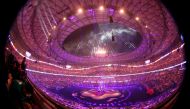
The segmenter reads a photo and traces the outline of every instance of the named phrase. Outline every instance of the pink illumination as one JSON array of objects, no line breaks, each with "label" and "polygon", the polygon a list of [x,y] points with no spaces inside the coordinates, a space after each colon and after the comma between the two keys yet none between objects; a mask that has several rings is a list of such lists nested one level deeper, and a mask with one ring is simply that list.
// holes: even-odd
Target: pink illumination
[{"label": "pink illumination", "polygon": [[120,9],[119,12],[120,14],[124,14],[124,9]]},{"label": "pink illumination", "polygon": [[66,17],[63,17],[63,20],[66,20]]},{"label": "pink illumination", "polygon": [[79,14],[83,13],[83,9],[81,8],[78,9],[78,14]]},{"label": "pink illumination", "polygon": [[149,64],[150,62],[150,60],[146,60],[145,63],[145,64]]},{"label": "pink illumination", "polygon": [[102,7],[101,5],[99,8],[100,11],[103,11],[104,9],[103,5]]},{"label": "pink illumination", "polygon": [[55,24],[52,28],[54,31],[56,28]]},{"label": "pink illumination", "polygon": [[107,50],[103,48],[98,48],[95,52],[96,56],[101,57],[102,57],[106,56],[107,52]]},{"label": "pink illumination", "polygon": [[136,17],[135,20],[138,21],[141,19],[138,17]]},{"label": "pink illumination", "polygon": [[26,57],[28,57],[28,59],[31,55],[31,53],[27,51],[25,53]]},{"label": "pink illumination", "polygon": [[121,95],[121,93],[119,91],[111,90],[100,91],[96,90],[86,90],[88,91],[83,91],[82,94],[82,96],[87,97],[89,97],[96,100],[101,100],[111,97],[117,97]]},{"label": "pink illumination", "polygon": [[[27,69],[26,67],[27,78],[35,90],[39,92],[40,97],[50,98],[47,104],[41,104],[51,108],[61,107],[76,108],[80,109],[87,108],[137,108],[155,108],[160,107],[172,98],[177,96],[179,87],[183,79],[186,61],[184,59],[184,42],[178,38],[179,34],[178,30],[172,17],[167,11],[164,5],[155,0],[130,0],[90,0],[60,0],[40,2],[37,0],[30,0],[20,12],[10,32],[9,39],[7,46],[9,50],[19,61],[26,57]],[[77,30],[82,30],[75,35],[77,40],[69,36]],[[66,46],[64,46],[66,38],[72,42],[67,45],[69,50],[65,50]],[[82,29],[87,25],[97,24],[91,28]],[[142,40],[139,46],[135,46],[136,40]],[[140,35],[140,39],[130,37],[130,36]],[[134,51],[127,52],[134,45],[135,47]],[[114,18],[114,22],[110,22],[109,18]],[[76,44],[79,39],[85,40]],[[71,50],[76,51],[75,54],[70,53]],[[88,32],[90,37],[84,37]],[[115,37],[115,42],[111,39]],[[70,48],[78,48],[75,50]],[[34,13],[36,9],[38,12]]]}]

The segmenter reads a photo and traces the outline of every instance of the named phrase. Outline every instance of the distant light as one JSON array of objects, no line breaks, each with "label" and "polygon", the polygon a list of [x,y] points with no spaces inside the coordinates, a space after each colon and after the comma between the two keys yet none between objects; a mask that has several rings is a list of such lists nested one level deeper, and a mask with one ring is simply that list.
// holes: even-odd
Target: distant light
[{"label": "distant light", "polygon": [[54,31],[56,28],[55,24],[52,28]]},{"label": "distant light", "polygon": [[79,8],[78,11],[79,14],[83,13],[83,9],[81,8]]},{"label": "distant light", "polygon": [[120,9],[119,12],[120,14],[124,14],[124,9]]},{"label": "distant light", "polygon": [[66,69],[69,69],[73,66],[70,65],[66,65]]},{"label": "distant light", "polygon": [[113,64],[108,64],[105,66],[111,67],[112,65]]},{"label": "distant light", "polygon": [[6,46],[6,50],[9,50],[8,46],[7,48]]},{"label": "distant light", "polygon": [[145,28],[149,28],[148,27],[146,24]]},{"label": "distant light", "polygon": [[181,40],[184,41],[184,39],[182,35],[181,36]]},{"label": "distant light", "polygon": [[63,17],[63,21],[64,21],[68,18],[65,17]]},{"label": "distant light", "polygon": [[141,19],[138,17],[136,17],[135,20],[138,21]]},{"label": "distant light", "polygon": [[97,48],[95,52],[96,56],[101,56],[99,57],[103,56],[106,56],[107,52],[107,50],[103,48],[98,48],[98,50]]},{"label": "distant light", "polygon": [[145,64],[149,64],[150,62],[150,60],[146,60],[145,63]]},{"label": "distant light", "polygon": [[28,59],[31,55],[31,53],[27,51],[25,53],[26,57],[28,57]]},{"label": "distant light", "polygon": [[104,6],[100,6],[99,9],[101,11],[105,10],[104,9]]},{"label": "distant light", "polygon": [[48,36],[51,36],[51,33],[48,33]]}]

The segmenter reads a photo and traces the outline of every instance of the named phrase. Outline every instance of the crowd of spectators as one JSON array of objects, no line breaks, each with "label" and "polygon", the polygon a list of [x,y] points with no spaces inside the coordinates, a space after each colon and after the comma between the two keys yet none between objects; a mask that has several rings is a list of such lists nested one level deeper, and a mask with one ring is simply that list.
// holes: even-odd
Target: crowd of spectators
[{"label": "crowd of spectators", "polygon": [[26,68],[26,60],[25,56],[22,61],[23,62],[19,62],[13,54],[9,54],[6,58],[6,65],[7,77],[6,86],[8,91],[8,95],[10,100],[10,104],[12,108],[17,109],[34,109],[35,105],[34,102],[33,93],[33,89],[29,83],[27,81],[27,75],[25,70]]},{"label": "crowd of spectators", "polygon": [[[180,58],[181,57],[175,58],[170,58],[170,55],[168,58],[164,59],[162,64],[151,65],[147,67],[135,68],[134,68],[127,66],[117,67],[119,66],[107,66],[100,68],[95,68],[84,70],[76,70],[56,68],[53,66],[44,64],[39,62],[27,61],[28,69],[36,70],[38,71],[55,73],[64,74],[61,76],[59,75],[50,75],[28,71],[27,70],[28,74],[26,72],[26,58],[20,58],[19,61],[11,54],[7,57],[6,63],[7,67],[7,72],[8,77],[6,85],[11,97],[13,98],[14,104],[16,107],[20,107],[24,109],[28,109],[33,108],[34,102],[32,95],[33,91],[30,89],[32,89],[30,85],[27,81],[27,77],[40,89],[48,89],[55,86],[58,88],[64,86],[74,85],[75,86],[92,85],[96,86],[96,85],[101,78],[95,78],[91,77],[87,78],[74,77],[70,76],[63,76],[65,74],[72,74],[74,73],[79,75],[84,74],[87,76],[90,76],[98,74],[101,76],[102,75],[108,75],[114,73],[118,74],[144,71],[152,69],[165,68],[169,64],[173,65],[179,62]],[[183,71],[179,71],[180,67],[179,65],[178,67],[159,72],[150,73],[141,75],[131,75],[111,78],[108,82],[110,83],[106,83],[107,85],[114,86],[114,84],[118,86],[119,85],[123,86],[127,84],[134,84],[138,83],[143,84],[147,86],[147,89],[152,89],[154,93],[159,93],[157,92],[164,93],[167,89],[171,89],[178,87],[182,80],[183,75]],[[175,56],[176,53],[171,54]],[[100,74],[100,72],[102,72],[105,74]],[[174,84],[174,87],[170,87],[173,86]],[[48,93],[50,93],[49,90]],[[173,94],[173,92],[170,93]]]},{"label": "crowd of spectators", "polygon": [[[79,66],[81,65],[75,65],[68,69],[63,66],[62,67],[64,68],[61,68],[46,64],[38,62],[39,63],[36,63],[32,61],[28,62],[29,68],[34,70],[46,72],[59,74],[76,75],[115,75],[113,74],[120,75],[131,74],[144,72],[148,72],[156,70],[165,68],[178,64],[182,63],[184,60],[183,56],[183,52],[180,48],[179,52],[176,51],[172,53],[164,58],[153,64],[152,64],[145,66],[137,67],[133,67],[131,64],[123,66],[124,65],[120,65],[102,66],[96,67],[92,66],[88,68],[89,67],[80,68]],[[134,66],[138,66],[139,65],[134,65]],[[103,74],[100,73],[103,72]],[[152,60],[151,61],[152,63]]]},{"label": "crowd of spectators", "polygon": [[[160,105],[165,102],[162,102],[166,100],[167,100],[176,93],[182,81],[183,77],[183,71],[179,70],[181,68],[179,67],[176,68],[167,70],[159,72],[152,73],[140,75],[122,77],[110,78],[111,79],[91,78],[69,77],[65,76],[53,75],[41,74],[32,72],[28,72],[28,76],[33,83],[46,94],[52,98],[53,99],[60,103],[63,103],[63,105],[68,103],[68,99],[64,99],[66,98],[59,92],[60,89],[64,89],[66,87],[73,87],[73,90],[77,87],[85,89],[93,88],[97,88],[99,85],[99,81],[104,81],[106,85],[107,89],[116,88],[115,86],[117,86],[117,88],[123,88],[124,90],[131,85],[137,84],[142,85],[148,90],[149,88],[149,92],[152,90],[152,92],[148,93],[147,97],[151,97],[151,99],[146,99],[149,101],[144,101],[136,103],[133,105],[127,107],[136,109],[140,108],[151,107],[155,107]],[[82,103],[70,101],[70,107],[79,107],[78,105],[84,104]],[[52,91],[53,88],[55,88],[56,92]]]}]

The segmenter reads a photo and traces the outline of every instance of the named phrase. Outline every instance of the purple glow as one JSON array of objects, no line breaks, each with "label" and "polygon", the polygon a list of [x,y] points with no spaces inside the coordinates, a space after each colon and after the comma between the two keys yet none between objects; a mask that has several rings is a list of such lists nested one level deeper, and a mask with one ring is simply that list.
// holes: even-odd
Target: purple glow
[{"label": "purple glow", "polygon": [[111,17],[113,15],[115,10],[111,8],[108,9],[108,13]]},{"label": "purple glow", "polygon": [[75,16],[71,16],[68,18],[72,21],[74,21],[76,17]]},{"label": "purple glow", "polygon": [[95,16],[95,11],[92,9],[88,9],[88,14],[92,16]]},{"label": "purple glow", "polygon": [[[179,37],[177,28],[172,18],[165,8],[158,1],[132,0],[133,2],[114,0],[104,2],[95,0],[86,4],[84,0],[77,2],[71,0],[59,2],[55,1],[57,6],[53,5],[51,0],[41,1],[36,3],[32,0],[34,7],[29,9],[26,5],[21,11],[16,21],[9,37],[11,51],[20,61],[25,55],[26,51],[32,55],[27,57],[27,66],[26,70],[29,81],[36,86],[38,90],[43,91],[42,95],[50,97],[54,101],[59,104],[64,108],[65,106],[76,109],[85,109],[90,107],[95,108],[129,108],[135,109],[148,108],[154,108],[166,102],[177,93],[183,79],[186,62],[184,58],[184,44]],[[142,39],[138,45],[135,44],[137,34]],[[87,55],[76,55],[85,52],[88,50],[93,50]],[[67,44],[67,49],[63,47],[67,38],[71,43]],[[40,10],[37,15],[32,17],[34,10]],[[109,22],[110,15],[114,19],[114,23]],[[97,24],[97,28],[93,25],[86,28],[82,28],[91,24]],[[69,36],[77,30],[82,30],[72,35],[76,37]],[[99,26],[105,23],[110,25],[105,26]],[[126,51],[131,48],[135,48],[129,52]],[[73,51],[76,53],[69,52],[69,50]],[[116,39],[112,40],[113,36]],[[128,29],[121,29],[125,27]],[[116,24],[120,25],[119,28]],[[122,35],[125,37],[120,37]]]}]

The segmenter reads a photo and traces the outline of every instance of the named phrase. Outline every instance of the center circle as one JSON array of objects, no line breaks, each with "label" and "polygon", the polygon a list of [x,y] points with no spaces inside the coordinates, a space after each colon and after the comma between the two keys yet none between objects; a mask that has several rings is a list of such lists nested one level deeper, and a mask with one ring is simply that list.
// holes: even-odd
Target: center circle
[{"label": "center circle", "polygon": [[96,57],[107,56],[115,55],[119,53],[128,53],[135,50],[135,49],[139,47],[142,41],[142,37],[141,37],[140,33],[133,29],[128,27],[125,25],[117,23],[93,23],[95,24],[90,24],[82,27],[78,29],[73,32],[64,40],[62,44],[62,48],[67,52],[73,55],[80,56]]}]

